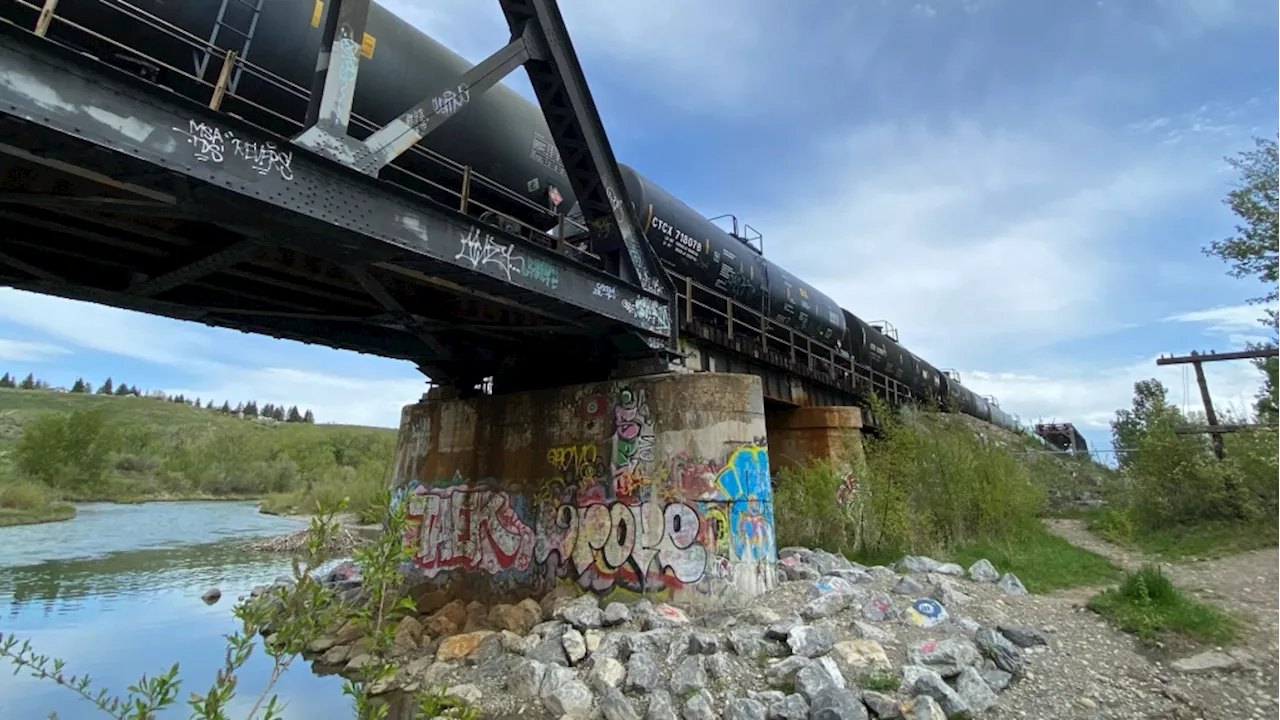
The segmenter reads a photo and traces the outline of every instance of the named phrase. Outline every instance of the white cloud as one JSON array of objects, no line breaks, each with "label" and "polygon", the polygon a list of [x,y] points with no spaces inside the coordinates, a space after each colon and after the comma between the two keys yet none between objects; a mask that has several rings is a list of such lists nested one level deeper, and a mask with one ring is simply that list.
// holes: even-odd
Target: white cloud
[{"label": "white cloud", "polygon": [[329,374],[286,368],[270,368],[254,369],[225,366],[203,381],[190,387],[167,388],[165,392],[219,402],[226,398],[234,405],[240,401],[254,399],[260,405],[268,403],[287,406],[297,405],[301,411],[312,409],[318,422],[398,428],[402,406],[418,401],[427,388],[426,379],[375,379],[340,377]]},{"label": "white cloud", "polygon": [[[1131,406],[1134,384],[1141,380],[1153,378],[1160,380],[1168,390],[1168,399],[1186,412],[1203,412],[1199,390],[1190,366],[1156,366],[1154,357],[1121,366],[1091,371],[1074,371],[1064,367],[1051,372],[1023,373],[994,373],[975,371],[962,373],[965,385],[981,395],[996,395],[1004,411],[1019,415],[1023,423],[1050,422],[1071,422],[1081,429],[1106,431],[1117,410]],[[1206,379],[1215,408],[1220,415],[1229,412],[1238,415],[1248,414],[1261,381],[1261,373],[1250,363],[1243,360],[1205,364]]]},{"label": "white cloud", "polygon": [[888,318],[901,330],[903,344],[939,366],[985,365],[1011,345],[1024,349],[1111,330],[1134,321],[1115,301],[1127,291],[1127,227],[1209,185],[1214,179],[1201,155],[1144,153],[1117,147],[1104,132],[1088,125],[1029,119],[1016,129],[1000,129],[958,119],[938,127],[920,123],[889,123],[857,129],[831,149],[831,162],[811,174],[805,195],[777,207],[756,226],[765,228],[772,259],[812,283],[865,320]]},{"label": "white cloud", "polygon": [[1241,304],[1175,314],[1166,318],[1166,322],[1175,322],[1201,324],[1205,325],[1205,332],[1226,339],[1234,349],[1241,349],[1249,343],[1260,343],[1269,340],[1264,327],[1257,321],[1264,316],[1265,307],[1259,305]]},{"label": "white cloud", "polygon": [[4,360],[20,362],[42,362],[58,356],[67,354],[71,352],[65,348],[52,344],[40,342],[31,342],[0,338],[0,360]]},{"label": "white cloud", "polygon": [[37,329],[80,347],[163,364],[178,364],[199,358],[213,346],[213,340],[208,336],[168,319],[136,312],[129,312],[102,305],[37,294],[10,288],[0,288],[0,319]]}]

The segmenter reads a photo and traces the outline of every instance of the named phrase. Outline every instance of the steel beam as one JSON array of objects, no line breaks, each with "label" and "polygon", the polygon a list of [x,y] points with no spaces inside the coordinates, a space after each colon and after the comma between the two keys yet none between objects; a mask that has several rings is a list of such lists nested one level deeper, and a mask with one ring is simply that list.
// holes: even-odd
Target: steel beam
[{"label": "steel beam", "polygon": [[[0,31],[0,63],[9,81],[0,84],[0,114],[25,120],[32,129],[67,144],[59,156],[47,157],[23,150],[15,153],[29,160],[75,168],[67,159],[104,150],[145,162],[176,181],[196,183],[210,203],[254,204],[245,213],[270,209],[272,222],[314,245],[317,233],[330,245],[339,244],[353,259],[377,254],[423,268],[468,278],[465,284],[479,291],[520,299],[522,307],[545,314],[580,317],[584,312],[653,335],[667,336],[671,331],[664,301],[641,288],[518,237],[510,235],[422,197],[294,150],[275,137],[202,107],[179,105],[159,93],[140,93],[132,81],[86,64],[83,57],[47,42]],[[137,188],[155,200],[175,202],[175,196],[148,188]],[[139,246],[135,252],[158,251]],[[131,118],[125,125],[113,118]]]},{"label": "steel beam", "polygon": [[439,360],[448,360],[453,355],[448,348],[426,328],[421,325],[414,316],[401,305],[365,268],[357,266],[348,266],[346,269],[368,294],[387,310],[400,318],[406,327],[421,339],[436,355]]},{"label": "steel beam", "polygon": [[362,142],[350,137],[348,131],[362,45],[356,38],[362,37],[370,0],[329,0],[325,28],[307,118],[307,128],[294,139],[295,143],[373,176],[468,104],[472,97],[482,94],[528,60],[544,56],[538,44],[539,34],[528,28],[515,33],[509,44],[466,72],[458,82],[444,88],[437,88],[411,108],[375,132]]},{"label": "steel beam", "polygon": [[537,35],[527,25],[509,44],[466,72],[457,84],[426,98],[366,139],[363,144],[366,151],[357,161],[357,169],[369,174],[376,174],[384,167],[450,118],[470,101],[472,94],[482,94],[530,59],[539,59],[544,56],[537,42]]},{"label": "steel beam", "polygon": [[530,59],[525,66],[588,227],[605,227],[618,232],[633,276],[640,286],[665,302],[643,308],[642,312],[665,315],[662,323],[669,329],[664,347],[674,351],[678,330],[673,313],[675,287],[642,234],[641,226],[627,192],[598,112],[557,4],[555,0],[498,0],[513,34],[533,28],[539,32],[547,56],[543,59]]},{"label": "steel beam", "polygon": [[1201,353],[1194,352],[1185,356],[1174,356],[1158,358],[1155,363],[1159,366],[1181,364],[1248,359],[1263,359],[1280,355],[1280,349],[1272,347],[1252,350],[1219,353],[1215,352]]},{"label": "steel beam", "polygon": [[192,281],[214,273],[248,259],[255,253],[265,248],[256,240],[251,239],[237,242],[225,248],[152,278],[139,281],[133,284],[126,290],[127,294],[142,297],[153,297]]}]

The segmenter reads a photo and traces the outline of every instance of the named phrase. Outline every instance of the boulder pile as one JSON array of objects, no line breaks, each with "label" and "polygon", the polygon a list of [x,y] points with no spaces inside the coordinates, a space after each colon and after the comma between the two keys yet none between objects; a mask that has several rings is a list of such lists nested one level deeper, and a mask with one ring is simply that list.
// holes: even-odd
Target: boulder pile
[{"label": "boulder pile", "polygon": [[[541,599],[494,605],[455,601],[428,613],[399,619],[392,653],[400,668],[394,679],[373,690],[379,693],[439,688],[481,707],[488,716],[673,720],[775,720],[897,718],[916,720],[982,716],[998,704],[1000,692],[1030,674],[1035,655],[1050,651],[1053,628],[1026,627],[1011,620],[1019,596],[1027,592],[1018,578],[982,559],[967,568],[921,556],[906,556],[891,567],[859,565],[838,554],[803,548],[783,548],[779,553],[779,586],[747,606],[688,613],[657,598],[604,602],[565,583]],[[318,670],[355,676],[371,661],[366,640],[350,622],[307,649]],[[339,568],[323,580],[349,593],[358,589],[359,576],[353,566]]]}]

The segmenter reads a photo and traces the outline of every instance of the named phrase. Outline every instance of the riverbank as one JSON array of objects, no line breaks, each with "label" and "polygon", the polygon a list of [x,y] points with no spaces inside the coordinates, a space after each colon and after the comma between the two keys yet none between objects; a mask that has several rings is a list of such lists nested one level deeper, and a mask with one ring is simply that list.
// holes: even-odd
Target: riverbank
[{"label": "riverbank", "polygon": [[57,502],[38,508],[29,510],[0,507],[0,527],[6,527],[67,521],[76,517],[77,512],[75,506],[70,503]]}]

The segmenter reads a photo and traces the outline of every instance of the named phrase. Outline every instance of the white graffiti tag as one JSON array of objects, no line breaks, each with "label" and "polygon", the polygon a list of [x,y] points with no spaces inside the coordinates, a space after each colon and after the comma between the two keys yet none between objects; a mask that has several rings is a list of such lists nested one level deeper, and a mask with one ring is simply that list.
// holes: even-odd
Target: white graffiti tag
[{"label": "white graffiti tag", "polygon": [[667,332],[670,328],[670,320],[666,308],[653,299],[641,297],[634,300],[623,300],[622,304],[624,309],[639,321],[645,323],[658,332]]},{"label": "white graffiti tag", "polygon": [[187,128],[173,127],[174,131],[184,135],[193,149],[193,155],[198,161],[220,164],[229,156],[247,161],[251,169],[264,176],[274,172],[287,181],[295,177],[291,166],[293,153],[282,149],[271,141],[241,140],[232,132],[198,120],[190,120]]},{"label": "white graffiti tag", "polygon": [[473,228],[461,238],[461,251],[455,256],[455,260],[463,260],[470,263],[474,269],[482,265],[491,264],[497,267],[503,274],[508,282],[513,272],[518,275],[524,274],[525,258],[521,255],[513,254],[514,245],[505,245],[494,241],[491,235],[484,233],[483,242],[481,238],[482,232],[477,228]]},{"label": "white graffiti tag", "polygon": [[470,99],[469,89],[466,84],[459,84],[455,90],[448,89],[432,99],[432,107],[435,114],[447,117],[455,113],[468,103]]},{"label": "white graffiti tag", "polygon": [[594,288],[592,294],[595,296],[611,299],[616,299],[616,288],[610,284],[604,283],[597,283]]}]

